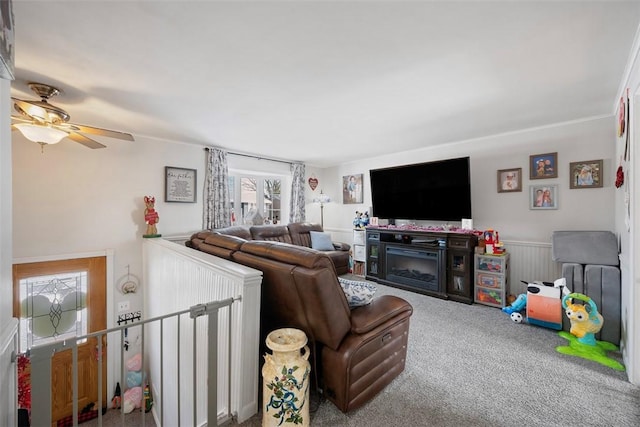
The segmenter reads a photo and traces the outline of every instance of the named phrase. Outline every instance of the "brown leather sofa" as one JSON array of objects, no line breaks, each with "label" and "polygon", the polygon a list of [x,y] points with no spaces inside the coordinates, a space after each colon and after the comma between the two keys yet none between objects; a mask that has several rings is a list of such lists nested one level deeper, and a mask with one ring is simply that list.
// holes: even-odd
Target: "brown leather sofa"
[{"label": "brown leather sofa", "polygon": [[[324,232],[321,225],[307,222],[299,222],[286,225],[234,226],[196,233],[192,237],[191,241],[200,241],[212,232],[240,237],[246,240],[253,240],[276,241],[312,248],[310,231]],[[332,242],[334,250],[330,251],[324,251],[332,260],[339,275],[349,273],[350,245],[344,243]]]},{"label": "brown leather sofa", "polygon": [[407,350],[409,323],[413,308],[407,301],[392,295],[377,296],[369,305],[350,308],[339,281],[335,266],[328,254],[305,246],[276,241],[249,240],[233,235],[207,232],[193,234],[187,246],[263,271],[261,310],[261,334],[263,343],[267,333],[275,329],[286,327],[298,328],[306,333],[311,348],[312,372],[319,390],[343,412],[348,412],[361,406],[378,393],[404,370]]}]

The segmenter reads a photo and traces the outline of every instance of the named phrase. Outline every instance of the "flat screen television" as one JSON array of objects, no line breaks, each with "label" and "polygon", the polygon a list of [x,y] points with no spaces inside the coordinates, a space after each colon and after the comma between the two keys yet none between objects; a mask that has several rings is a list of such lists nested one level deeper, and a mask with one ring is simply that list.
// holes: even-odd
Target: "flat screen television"
[{"label": "flat screen television", "polygon": [[419,220],[460,221],[464,218],[471,218],[471,194],[469,157],[462,157],[453,159],[370,170],[370,183],[372,195],[372,216],[393,220]]}]

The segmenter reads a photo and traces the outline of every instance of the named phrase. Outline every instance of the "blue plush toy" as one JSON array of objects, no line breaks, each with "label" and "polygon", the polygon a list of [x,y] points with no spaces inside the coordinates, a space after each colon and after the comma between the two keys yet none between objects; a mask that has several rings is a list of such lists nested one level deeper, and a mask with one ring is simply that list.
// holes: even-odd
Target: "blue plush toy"
[{"label": "blue plush toy", "polygon": [[366,227],[369,223],[369,216],[368,212],[364,212],[361,218],[360,219],[360,227],[362,228]]},{"label": "blue plush toy", "polygon": [[526,308],[527,295],[524,293],[517,296],[516,300],[509,306],[502,308],[502,311],[510,315],[517,312],[518,313],[522,311]]},{"label": "blue plush toy", "polygon": [[356,215],[353,221],[353,224],[355,228],[360,229],[365,228],[369,223],[369,217],[368,212],[364,212],[364,213],[357,211],[356,210]]},{"label": "blue plush toy", "polygon": [[355,214],[356,214],[354,220],[353,219],[353,224],[355,228],[361,228],[360,224],[362,216],[362,213],[358,211],[356,211]]}]

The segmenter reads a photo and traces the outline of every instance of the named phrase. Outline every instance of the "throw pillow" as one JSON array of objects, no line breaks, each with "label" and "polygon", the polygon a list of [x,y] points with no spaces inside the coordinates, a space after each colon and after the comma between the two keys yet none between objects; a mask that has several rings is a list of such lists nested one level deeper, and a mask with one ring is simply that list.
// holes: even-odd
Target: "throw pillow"
[{"label": "throw pillow", "polygon": [[330,251],[335,250],[331,240],[331,236],[329,233],[313,231],[310,231],[311,245],[312,248],[317,250],[324,251]]},{"label": "throw pillow", "polygon": [[338,279],[347,299],[348,303],[351,308],[369,304],[372,300],[377,289],[374,283],[360,281],[350,280],[339,277]]}]

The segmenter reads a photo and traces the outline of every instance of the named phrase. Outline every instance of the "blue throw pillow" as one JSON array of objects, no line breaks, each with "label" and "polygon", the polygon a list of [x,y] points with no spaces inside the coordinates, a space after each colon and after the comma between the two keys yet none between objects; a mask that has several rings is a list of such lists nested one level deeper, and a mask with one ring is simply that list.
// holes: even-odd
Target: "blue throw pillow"
[{"label": "blue throw pillow", "polygon": [[312,248],[317,250],[324,251],[330,251],[335,250],[331,240],[331,236],[329,233],[313,231],[310,231],[311,245]]},{"label": "blue throw pillow", "polygon": [[350,307],[356,307],[369,304],[372,300],[377,289],[374,283],[360,281],[350,280],[339,277],[338,279],[346,297]]}]

